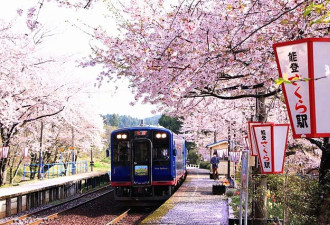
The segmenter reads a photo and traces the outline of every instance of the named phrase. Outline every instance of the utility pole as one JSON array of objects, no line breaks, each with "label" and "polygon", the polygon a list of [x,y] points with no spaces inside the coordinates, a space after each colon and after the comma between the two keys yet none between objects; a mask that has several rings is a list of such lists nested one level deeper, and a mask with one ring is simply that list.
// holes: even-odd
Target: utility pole
[{"label": "utility pole", "polygon": [[92,142],[91,147],[91,161],[90,162],[91,172],[93,172],[94,161],[93,160],[93,151],[94,145]]},{"label": "utility pole", "polygon": [[73,125],[71,130],[72,134],[72,143],[71,150],[72,170],[72,175],[76,174],[76,158],[74,144],[74,130]]},{"label": "utility pole", "polygon": [[40,144],[39,159],[39,163],[38,178],[40,179],[44,177],[42,177],[43,165],[43,156],[42,152],[43,154],[42,150],[43,146],[42,147],[43,137],[43,130],[44,126],[43,121],[41,121],[41,125],[40,140],[39,138]]},{"label": "utility pole", "polygon": [[231,139],[231,123],[232,122],[228,121],[229,122],[228,131],[228,163],[227,170],[228,168],[227,175],[228,173],[228,178],[230,178],[230,159],[229,155],[230,151]]}]

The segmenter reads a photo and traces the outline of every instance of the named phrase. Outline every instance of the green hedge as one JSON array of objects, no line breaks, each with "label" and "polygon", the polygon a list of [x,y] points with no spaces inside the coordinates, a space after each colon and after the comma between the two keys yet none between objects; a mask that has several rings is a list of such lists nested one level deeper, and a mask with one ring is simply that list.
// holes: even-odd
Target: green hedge
[{"label": "green hedge", "polygon": [[210,162],[206,161],[201,161],[200,164],[200,168],[206,169],[210,169]]}]

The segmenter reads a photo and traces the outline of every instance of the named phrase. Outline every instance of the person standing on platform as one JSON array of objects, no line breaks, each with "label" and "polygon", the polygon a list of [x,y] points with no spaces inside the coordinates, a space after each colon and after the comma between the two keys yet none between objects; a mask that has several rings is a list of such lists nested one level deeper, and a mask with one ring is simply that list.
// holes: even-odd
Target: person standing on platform
[{"label": "person standing on platform", "polygon": [[218,180],[218,172],[219,156],[218,158],[217,153],[214,153],[212,159],[211,157],[210,164],[211,162],[213,175],[214,180]]}]

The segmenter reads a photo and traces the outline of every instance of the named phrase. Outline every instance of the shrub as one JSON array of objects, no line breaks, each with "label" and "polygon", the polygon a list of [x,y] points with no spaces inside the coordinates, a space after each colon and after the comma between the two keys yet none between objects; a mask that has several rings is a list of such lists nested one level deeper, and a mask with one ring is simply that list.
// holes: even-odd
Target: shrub
[{"label": "shrub", "polygon": [[226,191],[225,195],[228,197],[232,197],[232,196],[236,195],[237,189],[233,188],[227,188]]},{"label": "shrub", "polygon": [[189,164],[194,164],[198,165],[200,162],[200,156],[201,155],[197,154],[197,150],[195,149],[191,149],[193,150],[190,150],[187,156],[187,160],[191,163]]},{"label": "shrub", "polygon": [[[295,175],[288,174],[290,175],[267,175],[268,184],[268,188],[266,196],[267,217],[270,218],[278,217],[283,220],[283,212],[285,212],[285,224],[298,225],[316,224],[316,210],[318,203],[317,197],[318,187],[317,179],[313,179],[312,177]],[[260,197],[260,191],[257,187],[253,195],[253,191],[254,183],[259,177],[254,177],[254,179],[249,182],[250,191],[249,192],[249,199],[254,199]]]},{"label": "shrub", "polygon": [[206,169],[210,169],[210,163],[207,161],[201,161],[200,164],[200,168]]}]

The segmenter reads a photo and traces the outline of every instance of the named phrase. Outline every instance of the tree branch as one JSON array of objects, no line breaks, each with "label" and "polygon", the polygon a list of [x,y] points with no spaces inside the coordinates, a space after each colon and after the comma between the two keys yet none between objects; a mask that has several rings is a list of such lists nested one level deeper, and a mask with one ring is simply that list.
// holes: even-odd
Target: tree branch
[{"label": "tree branch", "polygon": [[275,95],[280,92],[281,92],[281,89],[279,88],[275,90],[267,93],[259,94],[245,94],[234,96],[225,96],[219,95],[213,92],[202,91],[199,93],[194,92],[190,92],[191,95],[184,96],[185,98],[189,98],[206,97],[213,97],[225,100],[232,100],[244,98],[262,98],[269,97]]},{"label": "tree branch", "polygon": [[92,0],[88,0],[88,1],[84,7],[84,9],[85,9],[89,8],[92,2]]},{"label": "tree branch", "polygon": [[323,151],[324,150],[326,150],[326,148],[324,147],[322,142],[311,138],[307,138],[307,140],[308,140],[313,144],[314,144],[318,147]]},{"label": "tree branch", "polygon": [[240,75],[232,76],[228,74],[222,73],[220,73],[217,77],[217,81],[226,80],[241,78],[247,76],[245,75]]},{"label": "tree branch", "polygon": [[233,49],[237,48],[239,46],[252,36],[258,32],[258,31],[272,23],[280,18],[287,13],[292,11],[299,7],[300,6],[306,2],[304,1],[298,4],[294,7],[290,9],[286,10],[282,13],[276,17],[270,20],[266,23],[263,25],[259,27],[253,31],[246,37],[232,48]]},{"label": "tree branch", "polygon": [[28,122],[34,121],[42,118],[47,117],[53,116],[63,111],[65,107],[64,105],[61,109],[56,112],[49,114],[42,115],[31,119],[25,120],[23,122],[24,124]]}]

